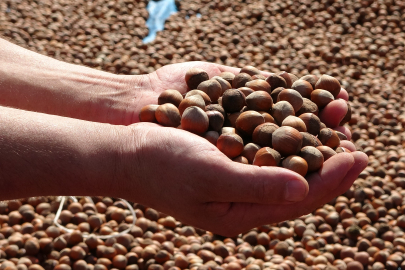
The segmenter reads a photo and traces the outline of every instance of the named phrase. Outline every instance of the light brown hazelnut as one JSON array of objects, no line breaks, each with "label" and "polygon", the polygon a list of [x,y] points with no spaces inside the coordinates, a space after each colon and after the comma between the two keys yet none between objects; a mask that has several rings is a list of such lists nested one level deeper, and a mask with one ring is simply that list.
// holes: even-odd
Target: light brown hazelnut
[{"label": "light brown hazelnut", "polygon": [[252,90],[257,91],[265,91],[269,93],[271,93],[271,88],[269,83],[264,80],[260,79],[255,79],[257,80],[254,80],[247,82],[245,86],[252,89]]},{"label": "light brown hazelnut", "polygon": [[157,123],[157,121],[155,115],[156,110],[159,106],[160,105],[155,105],[151,104],[153,105],[147,105],[142,108],[139,114],[139,118],[140,122],[148,122]]},{"label": "light brown hazelnut", "polygon": [[209,96],[204,92],[200,90],[195,89],[193,90],[192,90],[186,93],[185,98],[188,98],[192,96],[198,95],[202,97],[204,101],[206,106],[211,104],[211,100]]},{"label": "light brown hazelnut", "polygon": [[320,77],[315,85],[315,89],[321,89],[329,91],[334,97],[335,98],[337,97],[340,92],[341,86],[338,80],[335,78],[331,76],[325,74]]},{"label": "light brown hazelnut", "polygon": [[183,98],[182,94],[179,91],[175,90],[169,89],[164,91],[159,95],[158,100],[158,104],[161,105],[166,103],[170,103],[178,107]]},{"label": "light brown hazelnut", "polygon": [[260,79],[261,80],[265,80],[266,78],[264,75],[260,74],[255,74],[257,75],[253,75],[252,78],[254,80]]},{"label": "light brown hazelnut", "polygon": [[285,89],[284,87],[279,87],[271,91],[271,96],[274,102],[275,100],[277,103],[279,93]]},{"label": "light brown hazelnut", "polygon": [[215,77],[211,78],[216,80],[220,83],[222,90],[221,96],[226,90],[233,88],[232,87],[232,85],[226,80],[219,76],[213,76]]},{"label": "light brown hazelnut", "polygon": [[310,83],[313,89],[315,89],[316,82],[317,82],[319,78],[315,75],[311,74],[307,75],[306,75],[300,78],[300,80],[302,80],[306,81]]},{"label": "light brown hazelnut", "polygon": [[236,129],[243,134],[249,135],[253,135],[252,134],[255,128],[259,125],[264,123],[264,117],[259,113],[255,111],[248,111],[241,113],[237,119],[236,118],[235,127]]},{"label": "light brown hazelnut", "polygon": [[213,103],[217,102],[222,93],[222,87],[220,83],[216,80],[214,79],[210,79],[212,80],[208,80],[201,83],[197,86],[197,90],[200,90],[206,93],[210,98]]},{"label": "light brown hazelnut", "polygon": [[224,117],[225,120],[227,116],[227,115],[224,109],[221,105],[217,104],[211,104],[205,107],[206,112],[207,111],[217,111],[221,113]]},{"label": "light brown hazelnut", "polygon": [[253,164],[253,161],[257,151],[261,148],[261,146],[257,144],[253,143],[249,143],[245,145],[242,153],[240,154],[245,157],[246,157],[249,163],[249,164]]},{"label": "light brown hazelnut", "polygon": [[324,107],[328,104],[334,100],[334,99],[333,95],[329,92],[325,90],[319,89],[315,89],[311,94],[311,101],[315,103],[318,107],[320,109]]},{"label": "light brown hazelnut", "polygon": [[261,75],[261,71],[256,68],[252,66],[246,66],[244,67],[240,70],[240,73],[245,73],[250,75],[251,76],[257,75]]},{"label": "light brown hazelnut", "polygon": [[292,84],[292,81],[290,76],[289,73],[285,72],[287,71],[281,71],[283,72],[279,72],[277,75],[281,76],[286,82],[286,88],[291,88]]},{"label": "light brown hazelnut", "polygon": [[222,72],[219,76],[230,83],[232,85],[234,78],[235,78],[235,74],[234,74],[230,72]]},{"label": "light brown hazelnut", "polygon": [[181,119],[180,113],[177,107],[170,103],[166,103],[166,104],[161,105],[156,109],[155,114],[156,119],[158,123],[164,126],[171,127],[176,127],[180,125]]},{"label": "light brown hazelnut", "polygon": [[303,138],[302,134],[297,130],[291,127],[285,126],[286,127],[281,127],[274,131],[272,135],[272,144],[274,149],[279,152],[282,156],[286,156],[298,154],[301,148],[302,144]]},{"label": "light brown hazelnut", "polygon": [[294,155],[290,155],[292,156],[289,156],[282,161],[282,167],[286,168],[299,174],[304,177],[307,174],[308,170],[308,165],[306,161],[306,160],[301,157]]},{"label": "light brown hazelnut", "polygon": [[323,145],[331,147],[333,149],[334,149],[340,145],[340,140],[338,136],[335,131],[329,128],[325,128],[321,129],[319,134],[318,137],[321,142]]},{"label": "light brown hazelnut", "polygon": [[331,157],[337,154],[333,149],[327,146],[320,146],[316,147],[322,154],[324,158],[324,161],[328,160]]},{"label": "light brown hazelnut", "polygon": [[236,162],[244,164],[249,164],[248,160],[243,156],[239,156],[235,158],[234,157],[233,161]]},{"label": "light brown hazelnut", "polygon": [[234,158],[238,156],[242,153],[244,147],[242,138],[239,135],[230,133],[226,133],[220,135],[217,141],[217,148],[223,153],[230,158]]},{"label": "light brown hazelnut", "polygon": [[272,98],[271,98],[270,94],[264,91],[255,91],[246,97],[246,103],[248,107],[250,110],[263,111],[268,111],[272,108],[273,102]]},{"label": "light brown hazelnut", "polygon": [[293,107],[295,112],[299,110],[302,107],[303,103],[303,99],[299,92],[296,91],[291,89],[284,89],[279,93],[277,98],[277,102],[282,101],[286,101],[290,103]]},{"label": "light brown hazelnut", "polygon": [[296,116],[300,116],[301,114],[308,113],[312,113],[316,115],[318,115],[319,110],[317,105],[313,102],[310,100],[306,98],[303,98],[303,104],[299,111],[297,113],[296,111]]},{"label": "light brown hazelnut", "polygon": [[275,123],[275,119],[268,113],[263,111],[258,111],[264,118],[266,123]]},{"label": "light brown hazelnut", "polygon": [[317,147],[322,145],[318,138],[311,134],[307,132],[300,132],[303,136],[303,140],[302,147],[309,146]]},{"label": "light brown hazelnut", "polygon": [[248,87],[241,87],[237,89],[240,90],[245,96],[246,97],[255,92],[254,91],[254,90]]},{"label": "light brown hazelnut", "polygon": [[201,134],[207,131],[209,124],[209,119],[207,115],[204,110],[199,107],[195,106],[191,106],[187,108],[186,108],[182,115],[181,122],[182,129],[186,130],[193,133]]},{"label": "light brown hazelnut", "polygon": [[295,112],[292,105],[289,102],[285,101],[280,101],[276,103],[275,103],[272,108],[272,115],[273,117],[276,121],[276,123],[281,125],[281,124],[285,118],[291,115],[294,116],[295,114]]},{"label": "light brown hazelnut", "polygon": [[185,76],[185,80],[187,85],[190,90],[195,89],[196,89],[198,85],[204,81],[209,80],[209,76],[208,76],[207,72],[199,68],[192,68],[186,72]]},{"label": "light brown hazelnut", "polygon": [[181,115],[182,115],[187,108],[191,106],[195,106],[199,107],[204,110],[206,106],[205,107],[205,103],[203,99],[200,95],[193,95],[182,100],[182,101],[179,106],[179,111]]},{"label": "light brown hazelnut", "polygon": [[288,126],[292,127],[301,132],[306,132],[307,130],[306,126],[303,120],[298,117],[290,115],[291,116],[286,117],[283,121],[281,126]]},{"label": "light brown hazelnut", "polygon": [[304,80],[300,79],[296,81],[295,81],[291,87],[293,89],[299,92],[303,98],[310,98],[310,96],[313,90],[314,89],[310,83]]},{"label": "light brown hazelnut", "polygon": [[281,158],[281,155],[275,150],[269,147],[264,147],[257,151],[253,161],[253,165],[260,166],[278,166],[280,162]]}]

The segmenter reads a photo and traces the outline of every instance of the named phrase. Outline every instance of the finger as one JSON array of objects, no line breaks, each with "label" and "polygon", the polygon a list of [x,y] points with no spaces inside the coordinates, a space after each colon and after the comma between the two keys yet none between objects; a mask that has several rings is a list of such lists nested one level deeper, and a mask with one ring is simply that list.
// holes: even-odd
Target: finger
[{"label": "finger", "polygon": [[343,147],[344,147],[353,152],[356,151],[356,148],[354,144],[350,141],[346,140],[343,140],[340,142],[340,146]]},{"label": "finger", "polygon": [[326,106],[324,108],[319,115],[320,120],[327,126],[331,128],[337,127],[344,117],[346,115],[348,107],[345,101],[341,99],[337,100],[335,100],[331,102]]},{"label": "finger", "polygon": [[351,135],[352,135],[350,130],[348,130],[350,129],[344,126],[338,126],[333,129],[337,131],[338,131],[346,135],[346,136],[349,141],[351,139]]},{"label": "finger", "polygon": [[348,101],[349,97],[349,95],[347,91],[343,88],[342,87],[337,97],[335,98],[340,99],[338,98],[343,99],[346,101]]},{"label": "finger", "polygon": [[234,202],[257,203],[262,204],[295,202],[303,200],[306,196],[308,192],[308,184],[304,178],[296,173],[286,169],[278,167],[261,167],[237,163],[230,161],[225,164],[220,164],[217,160],[216,164],[211,164],[211,176],[207,179],[213,179],[211,185],[215,185],[214,191],[215,197],[214,201],[219,202]]}]

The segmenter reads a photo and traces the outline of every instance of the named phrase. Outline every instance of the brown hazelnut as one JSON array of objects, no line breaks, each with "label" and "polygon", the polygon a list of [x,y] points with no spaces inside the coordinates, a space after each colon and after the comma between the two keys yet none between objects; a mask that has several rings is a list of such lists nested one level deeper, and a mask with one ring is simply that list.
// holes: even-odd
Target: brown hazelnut
[{"label": "brown hazelnut", "polygon": [[229,113],[238,112],[244,107],[245,103],[245,96],[240,90],[234,89],[230,89],[226,91],[225,91],[222,97],[222,105],[226,112]]},{"label": "brown hazelnut", "polygon": [[269,83],[262,79],[257,79],[247,82],[245,86],[252,89],[252,90],[257,91],[265,91],[269,93],[271,93],[271,88]]},{"label": "brown hazelnut", "polygon": [[282,161],[282,167],[286,168],[299,174],[304,177],[307,173],[308,169],[308,165],[306,161],[306,160],[301,157],[293,155],[289,156]]},{"label": "brown hazelnut", "polygon": [[320,77],[315,85],[315,89],[321,89],[329,91],[334,97],[335,98],[337,97],[340,92],[341,86],[338,80],[332,76],[326,75],[325,74]]},{"label": "brown hazelnut", "polygon": [[236,118],[235,128],[240,132],[243,134],[252,135],[253,132],[255,128],[259,125],[264,123],[264,117],[259,113],[255,111],[247,111],[242,113],[241,113],[237,119]]},{"label": "brown hazelnut", "polygon": [[279,87],[277,88],[272,91],[271,92],[271,96],[273,100],[273,101],[277,101],[278,99],[278,97],[279,93],[285,89],[284,87]]},{"label": "brown hazelnut", "polygon": [[291,88],[299,92],[303,98],[310,98],[310,96],[313,90],[313,88],[309,82],[300,79],[294,82]]},{"label": "brown hazelnut", "polygon": [[269,111],[273,105],[273,101],[269,93],[268,93],[264,91],[255,91],[246,97],[246,103],[249,109],[259,111]]},{"label": "brown hazelnut", "polygon": [[230,72],[222,72],[219,76],[230,83],[232,85],[234,78],[235,78],[235,74],[234,74]]},{"label": "brown hazelnut", "polygon": [[293,107],[295,112],[299,110],[302,107],[303,103],[303,99],[299,92],[296,91],[291,89],[284,89],[279,93],[277,98],[277,102],[282,101],[286,101],[290,103]]},{"label": "brown hazelnut", "polygon": [[280,162],[281,158],[281,155],[275,150],[269,147],[264,147],[257,151],[253,161],[253,165],[262,166],[278,166]]},{"label": "brown hazelnut", "polygon": [[232,127],[223,127],[221,130],[220,134],[224,134],[229,133],[237,134],[236,129]]},{"label": "brown hazelnut", "polygon": [[195,106],[199,107],[204,110],[206,106],[205,107],[205,103],[203,99],[204,98],[199,95],[193,95],[182,100],[182,101],[179,106],[179,113],[182,115],[187,108],[191,106]]},{"label": "brown hazelnut", "polygon": [[227,118],[227,122],[225,123],[228,127],[229,124],[230,126],[235,128],[236,126],[236,120],[242,112],[237,112],[229,114]]},{"label": "brown hazelnut", "polygon": [[209,119],[209,128],[215,131],[220,131],[224,124],[224,118],[222,114],[220,112],[216,111],[207,111],[206,113]]},{"label": "brown hazelnut", "polygon": [[257,111],[263,116],[265,120],[265,122],[270,123],[275,123],[275,119],[268,113],[263,111]]},{"label": "brown hazelnut", "polygon": [[347,105],[348,109],[346,114],[342,120],[339,124],[340,126],[344,126],[343,125],[351,120],[352,113],[351,110],[351,106],[349,102],[347,102]]},{"label": "brown hazelnut", "polygon": [[217,111],[221,113],[224,117],[225,120],[227,115],[224,109],[221,105],[217,104],[211,104],[205,107],[206,112],[207,111]]},{"label": "brown hazelnut", "polygon": [[291,73],[288,73],[289,77],[290,75],[291,82],[292,82],[290,87],[288,88],[291,88],[292,84],[299,79],[297,76]]},{"label": "brown hazelnut", "polygon": [[217,141],[219,137],[219,133],[216,131],[209,131],[205,133],[204,138],[208,140],[208,141],[214,145],[217,145]]},{"label": "brown hazelnut", "polygon": [[181,119],[180,113],[177,107],[170,103],[166,103],[166,104],[161,105],[156,109],[155,116],[158,123],[164,126],[171,127],[176,127],[180,125]]},{"label": "brown hazelnut", "polygon": [[220,135],[217,141],[217,148],[223,153],[230,158],[234,158],[238,156],[242,153],[244,147],[242,138],[239,135],[230,133],[226,133]]},{"label": "brown hazelnut", "polygon": [[247,82],[251,81],[252,79],[250,75],[246,73],[240,73],[236,75],[232,83],[232,87],[234,88],[238,88],[243,87],[245,86]]},{"label": "brown hazelnut", "polygon": [[253,75],[252,78],[254,80],[260,79],[261,80],[265,80],[266,78],[264,75],[260,74],[255,74],[257,75]]},{"label": "brown hazelnut", "polygon": [[255,128],[252,135],[252,140],[254,143],[259,145],[263,147],[272,147],[272,135],[275,130],[279,128],[280,127],[275,124],[271,123],[263,123]]},{"label": "brown hazelnut", "polygon": [[196,106],[189,106],[184,112],[181,119],[181,125],[183,129],[193,133],[201,134],[207,131],[209,124],[209,119],[206,113],[200,108]]},{"label": "brown hazelnut", "polygon": [[242,156],[246,157],[249,163],[249,164],[253,164],[253,161],[257,151],[261,148],[261,146],[257,144],[253,143],[249,143],[245,145],[243,150],[241,154]]},{"label": "brown hazelnut", "polygon": [[156,109],[160,106],[158,105],[145,105],[141,110],[139,114],[139,118],[140,122],[148,122],[157,123],[157,121],[155,115]]},{"label": "brown hazelnut", "polygon": [[272,108],[272,115],[273,117],[276,121],[276,123],[281,125],[281,124],[286,117],[291,115],[294,116],[295,114],[295,112],[292,105],[289,102],[285,101],[280,101],[276,103],[275,103]]},{"label": "brown hazelnut", "polygon": [[338,136],[340,140],[348,140],[347,136],[341,132],[335,130],[335,131]]},{"label": "brown hazelnut", "polygon": [[307,132],[300,132],[303,136],[303,140],[302,147],[309,146],[317,147],[322,145],[318,138],[311,134]]},{"label": "brown hazelnut", "polygon": [[296,116],[300,116],[301,114],[308,113],[312,113],[316,115],[318,115],[318,107],[315,103],[310,100],[306,98],[303,98],[303,104],[299,111],[297,113],[296,111]]},{"label": "brown hazelnut", "polygon": [[237,89],[240,90],[245,96],[246,97],[251,94],[254,93],[254,90],[248,87],[241,87]]},{"label": "brown hazelnut", "polygon": [[268,82],[270,84],[271,88],[271,90],[273,90],[279,87],[287,88],[287,84],[284,78],[280,76],[275,74],[271,74],[270,76],[266,78],[266,82]]},{"label": "brown hazelnut", "polygon": [[208,76],[207,72],[199,68],[192,68],[186,72],[185,76],[185,80],[187,85],[190,90],[195,89],[196,89],[198,85],[204,81],[209,80],[209,76]]},{"label": "brown hazelnut", "polygon": [[226,90],[227,90],[232,88],[231,84],[226,80],[219,76],[213,76],[215,77],[211,78],[216,80],[220,83],[222,90],[221,96]]},{"label": "brown hazelnut", "polygon": [[319,78],[315,75],[311,74],[307,75],[306,75],[300,78],[300,80],[302,80],[306,81],[310,83],[313,89],[315,89],[316,82],[317,82]]},{"label": "brown hazelnut", "polygon": [[319,89],[315,89],[311,94],[311,101],[313,101],[318,107],[320,109],[324,107],[332,101],[334,100],[334,99],[333,95],[329,92],[325,90]]},{"label": "brown hazelnut", "polygon": [[322,154],[324,158],[324,161],[328,160],[331,157],[337,154],[333,149],[327,146],[320,146],[316,147]]},{"label": "brown hazelnut", "polygon": [[352,152],[348,149],[344,147],[338,146],[340,147],[337,147],[335,152],[338,153],[346,153],[344,152],[348,153],[350,153]]},{"label": "brown hazelnut", "polygon": [[161,105],[165,104],[166,103],[170,103],[178,107],[183,98],[182,94],[179,91],[175,90],[169,89],[164,91],[159,95],[158,100],[158,104]]},{"label": "brown hazelnut", "polygon": [[319,134],[318,137],[321,142],[323,145],[331,147],[333,149],[339,146],[340,144],[340,140],[338,136],[335,131],[329,128],[325,128],[321,129]]},{"label": "brown hazelnut", "polygon": [[281,71],[283,72],[279,72],[277,75],[281,76],[286,82],[286,88],[291,88],[292,84],[292,81],[290,76],[289,73],[285,72],[287,71]]},{"label": "brown hazelnut", "polygon": [[220,83],[216,80],[214,79],[210,79],[212,80],[208,80],[201,83],[197,86],[197,90],[201,90],[207,94],[210,98],[213,103],[217,102],[222,93],[222,87]]},{"label": "brown hazelnut", "polygon": [[317,171],[321,168],[324,162],[324,158],[322,154],[319,150],[312,146],[307,146],[302,148],[299,155],[304,159],[305,159],[308,165],[308,173],[312,172]]},{"label": "brown hazelnut", "polygon": [[307,130],[307,132],[311,134],[316,136],[319,134],[321,121],[320,120],[315,114],[311,113],[304,113],[300,115],[299,118],[302,119],[306,126]]},{"label": "brown hazelnut", "polygon": [[283,121],[281,126],[288,126],[292,127],[301,132],[306,132],[307,130],[306,126],[303,120],[298,117],[290,115],[291,116],[286,117]]},{"label": "brown hazelnut", "polygon": [[200,90],[199,90],[196,89],[192,90],[186,93],[185,98],[188,98],[192,96],[198,95],[202,97],[206,106],[211,104],[211,100],[209,96],[204,92]]},{"label": "brown hazelnut", "polygon": [[248,160],[243,156],[239,156],[235,158],[234,157],[233,161],[236,162],[244,164],[249,164]]},{"label": "brown hazelnut", "polygon": [[240,71],[240,73],[245,73],[251,75],[249,76],[259,75],[261,74],[260,70],[259,70],[256,68],[252,66],[247,66],[243,67]]},{"label": "brown hazelnut", "polygon": [[274,131],[272,137],[272,144],[274,149],[279,152],[282,156],[286,156],[298,154],[301,148],[302,144],[303,138],[302,134],[297,130],[291,127],[285,126],[286,127],[281,127]]}]

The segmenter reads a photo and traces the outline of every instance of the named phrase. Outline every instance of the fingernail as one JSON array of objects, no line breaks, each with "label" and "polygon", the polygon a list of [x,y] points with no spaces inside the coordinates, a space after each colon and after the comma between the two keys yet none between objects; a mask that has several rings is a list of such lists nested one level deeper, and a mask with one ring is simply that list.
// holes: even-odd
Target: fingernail
[{"label": "fingernail", "polygon": [[294,181],[290,181],[286,184],[285,199],[287,201],[294,202],[301,201],[306,197],[308,188],[307,183],[303,181],[297,180],[292,180]]}]

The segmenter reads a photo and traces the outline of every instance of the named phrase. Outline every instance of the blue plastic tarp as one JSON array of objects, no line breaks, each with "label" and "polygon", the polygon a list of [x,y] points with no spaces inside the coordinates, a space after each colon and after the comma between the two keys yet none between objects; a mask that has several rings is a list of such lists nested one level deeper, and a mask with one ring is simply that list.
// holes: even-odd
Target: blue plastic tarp
[{"label": "blue plastic tarp", "polygon": [[147,9],[149,13],[149,17],[146,23],[147,27],[149,28],[149,32],[148,36],[143,39],[143,42],[146,43],[153,41],[156,37],[156,33],[164,29],[164,24],[167,18],[169,18],[172,14],[178,12],[174,0],[161,0],[159,1],[150,1],[148,4]]}]

